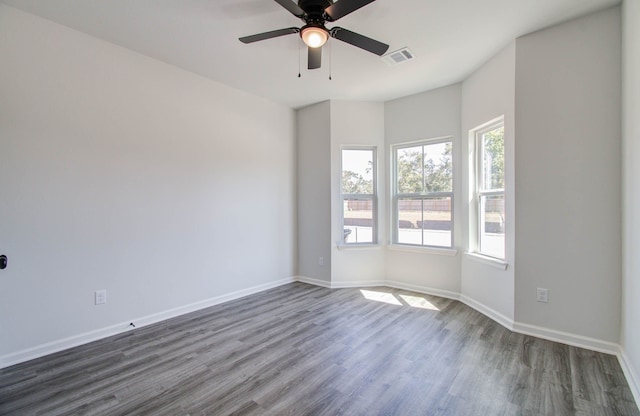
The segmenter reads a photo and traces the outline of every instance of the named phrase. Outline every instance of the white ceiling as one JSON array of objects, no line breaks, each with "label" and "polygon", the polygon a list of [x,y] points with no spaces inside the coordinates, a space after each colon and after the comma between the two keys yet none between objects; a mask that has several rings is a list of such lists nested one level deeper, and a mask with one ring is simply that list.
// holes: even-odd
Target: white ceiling
[{"label": "white ceiling", "polygon": [[[389,44],[390,52],[407,46],[416,56],[415,60],[391,67],[386,65],[380,57],[332,38],[323,52],[322,68],[310,71],[306,69],[306,49],[299,53],[301,41],[296,34],[250,44],[237,41],[242,36],[293,26],[301,26],[302,22],[272,0],[0,0],[4,3],[231,86],[294,108],[330,99],[347,100],[385,101],[461,81],[480,65],[518,36],[594,11],[618,4],[621,0],[378,0],[326,27],[340,26]],[[298,78],[299,54],[303,77]],[[331,59],[332,80],[328,80]]]}]

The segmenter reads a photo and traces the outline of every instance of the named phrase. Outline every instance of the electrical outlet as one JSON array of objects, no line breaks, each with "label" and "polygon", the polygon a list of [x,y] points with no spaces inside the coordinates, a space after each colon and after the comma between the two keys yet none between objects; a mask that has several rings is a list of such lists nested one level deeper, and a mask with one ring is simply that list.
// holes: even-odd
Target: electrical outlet
[{"label": "electrical outlet", "polygon": [[546,288],[537,288],[537,296],[536,298],[537,302],[548,303],[548,289]]},{"label": "electrical outlet", "polygon": [[319,257],[318,263],[320,266],[324,266],[325,262],[324,261],[324,257]]},{"label": "electrical outlet", "polygon": [[107,293],[106,288],[105,290],[101,290],[95,291],[95,305],[103,304],[107,303]]}]

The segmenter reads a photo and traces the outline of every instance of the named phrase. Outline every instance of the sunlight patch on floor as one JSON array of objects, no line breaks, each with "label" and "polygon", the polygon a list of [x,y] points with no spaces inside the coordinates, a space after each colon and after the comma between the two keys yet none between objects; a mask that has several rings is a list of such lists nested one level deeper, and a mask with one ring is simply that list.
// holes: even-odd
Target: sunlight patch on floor
[{"label": "sunlight patch on floor", "polygon": [[439,311],[437,307],[423,297],[404,295],[399,295],[409,306],[417,308]]},{"label": "sunlight patch on floor", "polygon": [[377,290],[378,291],[360,289],[360,291],[364,297],[369,300],[386,303],[399,306],[407,305],[408,306],[421,309],[425,309],[439,311],[439,308],[424,298],[419,296],[399,295],[400,299],[391,293]]},{"label": "sunlight patch on floor", "polygon": [[363,295],[366,299],[381,302],[397,305],[401,306],[402,304],[393,294],[379,291],[360,290]]}]

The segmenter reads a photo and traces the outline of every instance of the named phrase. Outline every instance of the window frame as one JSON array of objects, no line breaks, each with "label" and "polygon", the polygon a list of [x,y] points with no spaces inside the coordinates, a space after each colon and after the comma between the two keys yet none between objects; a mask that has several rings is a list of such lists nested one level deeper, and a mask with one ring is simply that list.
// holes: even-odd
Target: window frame
[{"label": "window frame", "polygon": [[[340,234],[340,245],[349,246],[355,246],[378,245],[378,184],[377,177],[378,173],[377,146],[342,146],[340,150],[340,199],[341,205]],[[373,164],[372,171],[372,194],[355,194],[345,193],[343,187],[342,177],[344,170],[344,150],[357,150],[359,151],[368,150],[372,152],[372,160]],[[372,242],[347,242],[344,235],[345,225],[345,212],[344,207],[346,199],[355,200],[372,200]]]},{"label": "window frame", "polygon": [[[415,247],[420,249],[451,250],[455,248],[455,223],[454,219],[455,201],[454,193],[455,173],[455,159],[454,136],[444,136],[435,138],[396,144],[391,147],[392,177],[392,196],[391,200],[392,222],[392,245],[407,247]],[[398,186],[398,150],[414,147],[434,145],[442,143],[451,143],[451,157],[452,179],[451,191],[443,192],[399,193]],[[403,199],[420,200],[422,201],[445,197],[450,198],[451,204],[451,214],[450,246],[424,244],[424,233],[422,233],[422,244],[415,244],[399,242],[399,200]],[[424,170],[423,172],[423,181],[424,179]]]},{"label": "window frame", "polygon": [[[506,261],[506,229],[507,225],[506,210],[506,171],[503,171],[503,188],[486,190],[484,188],[484,179],[485,175],[484,162],[484,150],[483,135],[496,129],[503,128],[503,135],[506,130],[505,128],[504,115],[471,130],[473,140],[474,158],[474,165],[472,170],[474,177],[474,185],[472,202],[474,209],[473,222],[472,227],[475,226],[475,234],[473,238],[473,242],[472,253],[482,256],[501,261]],[[504,251],[502,257],[496,257],[495,255],[482,251],[482,240],[483,228],[485,224],[482,206],[483,197],[501,196],[505,204],[505,216],[503,224],[504,230],[503,236],[504,240]],[[503,158],[507,157],[503,146]]]}]

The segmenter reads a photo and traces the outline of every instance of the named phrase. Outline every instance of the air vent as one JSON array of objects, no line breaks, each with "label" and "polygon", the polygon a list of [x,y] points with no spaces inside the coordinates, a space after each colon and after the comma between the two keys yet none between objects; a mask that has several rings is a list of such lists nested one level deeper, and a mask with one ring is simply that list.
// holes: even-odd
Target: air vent
[{"label": "air vent", "polygon": [[383,56],[382,59],[390,66],[399,64],[415,59],[415,55],[406,47],[399,50],[390,53]]}]

